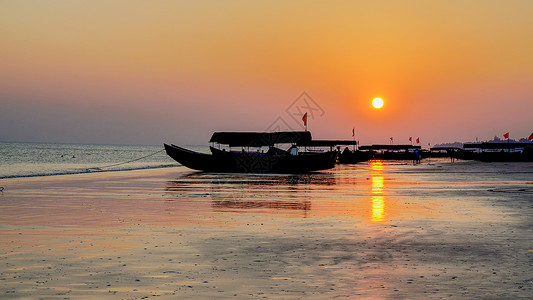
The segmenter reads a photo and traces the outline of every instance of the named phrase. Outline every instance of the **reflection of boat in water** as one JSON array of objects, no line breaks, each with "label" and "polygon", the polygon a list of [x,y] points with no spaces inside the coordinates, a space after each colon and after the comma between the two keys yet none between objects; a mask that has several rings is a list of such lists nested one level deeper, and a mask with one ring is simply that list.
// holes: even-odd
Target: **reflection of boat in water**
[{"label": "reflection of boat in water", "polygon": [[208,184],[214,187],[224,186],[232,188],[253,187],[257,186],[268,187],[290,186],[299,184],[310,185],[336,185],[335,175],[324,173],[319,173],[292,175],[268,175],[264,174],[258,175],[236,174],[216,174],[205,172],[196,172],[183,176],[176,180],[168,182],[167,191],[181,191],[183,187],[189,187],[192,185],[201,185]]},{"label": "reflection of boat in water", "polygon": [[[311,140],[311,132],[283,132],[265,133],[243,132],[215,132],[211,138],[210,143],[224,144],[230,146],[230,151],[221,150],[210,146],[212,154],[206,154],[193,151],[174,145],[165,145],[166,153],[175,160],[187,167],[192,169],[209,172],[248,173],[281,173],[296,174],[329,169],[334,167],[337,154],[336,150],[320,153],[302,153],[294,150],[290,152],[274,147],[278,144],[294,144],[307,140]],[[257,148],[268,147],[267,153],[244,151],[245,146]],[[231,147],[242,147],[242,151],[231,151]]]},{"label": "reflection of boat in water", "polygon": [[294,201],[274,200],[261,200],[257,201],[249,200],[215,200],[211,203],[213,207],[219,209],[277,209],[296,210],[300,210],[309,211],[311,208],[311,201],[304,201],[298,202]]},{"label": "reflection of boat in water", "polygon": [[468,160],[477,160],[487,162],[533,162],[533,143],[503,143],[486,142],[482,143],[470,143],[464,144],[465,151],[457,152],[457,158]]},{"label": "reflection of boat in water", "polygon": [[[267,211],[304,212],[304,216],[311,208],[311,201],[299,196],[303,190],[330,189],[329,185],[335,185],[335,175],[324,173],[316,173],[295,175],[235,174],[219,174],[204,172],[195,172],[168,182],[166,190],[168,195],[175,195],[176,199],[171,201],[193,201],[198,204],[208,200],[210,206],[216,211],[233,211],[260,210]],[[320,189],[316,186],[325,186]]]}]

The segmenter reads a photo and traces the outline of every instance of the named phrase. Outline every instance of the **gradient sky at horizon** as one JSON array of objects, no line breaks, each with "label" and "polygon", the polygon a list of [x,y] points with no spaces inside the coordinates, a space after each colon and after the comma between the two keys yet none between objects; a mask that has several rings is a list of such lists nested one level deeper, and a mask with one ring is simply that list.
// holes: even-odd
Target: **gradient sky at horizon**
[{"label": "gradient sky at horizon", "polygon": [[[296,115],[300,107],[290,105],[305,91],[325,113],[309,116],[309,129],[316,139],[351,139],[353,126],[362,144],[387,143],[392,136],[395,143],[409,143],[408,137],[420,138],[423,145],[445,142],[485,140],[510,132],[511,139],[527,138],[533,131],[533,1],[277,1],[1,1],[0,7],[0,141],[16,141],[133,144],[206,144],[213,131],[263,131],[279,120],[288,129],[303,129]],[[383,97],[385,104],[381,110],[372,109],[371,102],[374,97]]]}]

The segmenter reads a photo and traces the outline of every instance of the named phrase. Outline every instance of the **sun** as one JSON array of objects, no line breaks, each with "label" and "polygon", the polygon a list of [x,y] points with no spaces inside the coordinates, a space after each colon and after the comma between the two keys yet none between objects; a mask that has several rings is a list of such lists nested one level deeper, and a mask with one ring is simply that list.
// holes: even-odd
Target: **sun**
[{"label": "sun", "polygon": [[383,106],[384,102],[381,98],[377,98],[373,99],[372,103],[373,107],[375,107],[377,109],[381,108]]}]

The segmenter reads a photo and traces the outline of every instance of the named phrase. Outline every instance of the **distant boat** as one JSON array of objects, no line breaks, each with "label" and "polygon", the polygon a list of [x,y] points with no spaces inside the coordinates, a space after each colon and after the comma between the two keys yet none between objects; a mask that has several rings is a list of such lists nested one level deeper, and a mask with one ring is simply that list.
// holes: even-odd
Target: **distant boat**
[{"label": "distant boat", "polygon": [[[240,151],[231,151],[221,150],[211,146],[211,154],[201,153],[189,150],[179,146],[164,144],[166,151],[169,156],[186,167],[196,170],[208,172],[237,173],[274,173],[297,174],[330,169],[334,167],[338,152],[332,151],[317,153],[299,152],[296,146],[297,143],[311,140],[311,132],[278,132],[268,133],[246,132],[215,132],[210,139],[210,143],[240,148]],[[279,144],[292,144],[291,148],[287,151],[274,147]],[[255,148],[268,147],[267,152],[247,151],[250,147]]]},{"label": "distant boat", "polygon": [[421,154],[423,159],[424,158],[430,158],[445,157],[456,158],[460,155],[457,153],[459,153],[463,154],[464,150],[462,148],[458,147],[457,147],[435,146],[437,147],[431,147],[429,151],[425,150],[422,150]]},{"label": "distant boat", "polygon": [[390,160],[407,160],[420,161],[422,157],[422,151],[421,146],[411,145],[407,144],[403,145],[391,145],[375,144],[370,146],[360,146],[359,149],[361,150],[370,152],[371,157],[375,159]]},{"label": "distant boat", "polygon": [[533,162],[533,143],[510,143],[502,142],[498,143],[492,142],[485,142],[483,143],[470,143],[464,144],[464,148],[469,150],[461,152],[457,152],[457,159],[477,160],[487,162]]},{"label": "distant boat", "polygon": [[[313,140],[309,141],[303,141],[298,143],[297,145],[300,146],[316,148],[317,147],[321,148],[325,148],[329,147],[331,152],[335,148],[339,150],[339,155],[337,161],[340,164],[355,164],[360,162],[364,162],[372,159],[372,152],[366,151],[354,150],[350,151],[348,147],[345,147],[343,151],[340,150],[342,146],[356,146],[357,142],[354,140]],[[314,151],[320,151],[319,149]]]},{"label": "distant boat", "polygon": [[364,162],[372,159],[373,157],[373,153],[369,151],[361,151],[359,150],[351,151],[347,148],[345,148],[342,152],[339,157],[339,163],[342,164],[355,164],[360,162]]}]

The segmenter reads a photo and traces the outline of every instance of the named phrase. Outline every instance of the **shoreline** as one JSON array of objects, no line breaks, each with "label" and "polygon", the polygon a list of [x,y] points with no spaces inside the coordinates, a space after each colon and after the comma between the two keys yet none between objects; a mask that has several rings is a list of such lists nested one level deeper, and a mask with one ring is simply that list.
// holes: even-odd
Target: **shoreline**
[{"label": "shoreline", "polygon": [[163,169],[177,167],[183,167],[182,165],[168,164],[170,165],[165,165],[150,167],[143,167],[127,169],[109,170],[101,170],[100,167],[85,168],[81,168],[78,170],[86,170],[82,171],[58,173],[35,174],[29,175],[13,175],[2,177],[0,177],[0,180],[7,179],[28,178],[39,177],[58,176],[62,176],[82,174],[104,173],[113,172],[134,171],[138,170],[159,169]]}]

